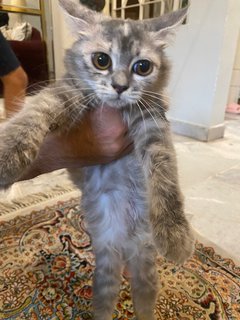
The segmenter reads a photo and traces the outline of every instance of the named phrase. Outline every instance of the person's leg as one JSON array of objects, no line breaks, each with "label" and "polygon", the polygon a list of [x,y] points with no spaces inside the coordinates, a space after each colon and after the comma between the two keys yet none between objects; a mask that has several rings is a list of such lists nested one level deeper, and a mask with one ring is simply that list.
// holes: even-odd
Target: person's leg
[{"label": "person's leg", "polygon": [[4,105],[7,117],[10,117],[12,113],[19,111],[21,104],[23,101],[25,97],[27,84],[28,84],[28,78],[25,72],[21,66],[19,66],[19,67],[5,76],[1,77],[2,83],[3,81],[3,90]]}]

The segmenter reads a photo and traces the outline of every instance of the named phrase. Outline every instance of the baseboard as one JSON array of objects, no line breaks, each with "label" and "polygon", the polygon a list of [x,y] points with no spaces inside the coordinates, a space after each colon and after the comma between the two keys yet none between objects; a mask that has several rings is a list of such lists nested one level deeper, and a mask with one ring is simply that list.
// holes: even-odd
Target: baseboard
[{"label": "baseboard", "polygon": [[225,127],[224,123],[214,126],[210,127],[206,127],[192,123],[185,122],[180,120],[170,119],[171,127],[173,132],[177,134],[182,135],[202,141],[206,142],[222,138],[224,137],[224,133]]}]

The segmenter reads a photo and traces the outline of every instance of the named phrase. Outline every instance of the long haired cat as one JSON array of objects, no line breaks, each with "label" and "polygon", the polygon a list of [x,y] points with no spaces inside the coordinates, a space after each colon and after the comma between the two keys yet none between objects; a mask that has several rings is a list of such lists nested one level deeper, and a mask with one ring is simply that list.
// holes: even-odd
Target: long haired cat
[{"label": "long haired cat", "polygon": [[37,156],[41,144],[49,132],[67,132],[88,110],[101,107],[105,105],[119,109],[129,129],[129,134],[134,143],[134,150],[128,155],[110,164],[92,166],[81,169],[81,175],[76,172],[71,173],[72,178],[82,191],[82,204],[96,259],[96,267],[93,282],[93,307],[95,320],[110,320],[119,288],[122,266],[126,265],[131,274],[131,284],[134,306],[138,320],[154,320],[154,308],[157,291],[157,276],[155,266],[156,249],[161,255],[181,265],[192,253],[194,240],[192,231],[185,217],[182,197],[179,189],[175,156],[168,122],[165,115],[168,107],[164,90],[166,86],[169,72],[169,63],[164,52],[169,36],[182,21],[186,14],[186,9],[158,18],[141,21],[111,19],[68,0],[59,0],[76,39],[72,48],[67,51],[65,60],[66,74],[62,81],[48,87],[26,102],[22,110],[0,128],[0,185],[4,187],[16,181],[27,169]]}]

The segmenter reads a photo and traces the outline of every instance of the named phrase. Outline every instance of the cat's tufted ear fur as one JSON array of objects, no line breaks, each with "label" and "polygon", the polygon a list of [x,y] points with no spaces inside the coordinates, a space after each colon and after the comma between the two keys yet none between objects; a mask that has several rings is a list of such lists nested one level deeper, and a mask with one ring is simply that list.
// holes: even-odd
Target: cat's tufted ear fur
[{"label": "cat's tufted ear fur", "polygon": [[73,34],[78,35],[84,36],[84,35],[89,33],[91,30],[102,17],[102,15],[78,3],[76,3],[70,0],[58,0],[60,6],[63,10],[67,23],[73,33]]},{"label": "cat's tufted ear fur", "polygon": [[173,12],[156,18],[144,20],[143,23],[146,29],[147,30],[151,32],[156,40],[157,41],[163,45],[166,46],[170,36],[174,35],[176,30],[178,26],[182,24],[187,15],[189,7],[185,7],[185,8]]}]

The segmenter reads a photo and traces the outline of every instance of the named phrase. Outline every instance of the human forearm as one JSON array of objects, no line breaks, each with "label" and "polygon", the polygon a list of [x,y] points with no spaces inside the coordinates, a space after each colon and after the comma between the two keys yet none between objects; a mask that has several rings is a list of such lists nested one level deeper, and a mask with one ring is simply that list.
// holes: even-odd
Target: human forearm
[{"label": "human forearm", "polygon": [[[33,97],[25,102],[21,111],[17,113],[7,121],[1,125],[0,132],[0,178],[0,183],[2,186],[10,184],[16,181],[28,168],[36,158],[43,140],[49,131],[54,119],[54,113],[52,113],[53,97],[45,92]],[[55,104],[59,103],[55,97]],[[52,105],[50,106],[50,101]]]}]

